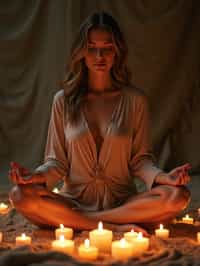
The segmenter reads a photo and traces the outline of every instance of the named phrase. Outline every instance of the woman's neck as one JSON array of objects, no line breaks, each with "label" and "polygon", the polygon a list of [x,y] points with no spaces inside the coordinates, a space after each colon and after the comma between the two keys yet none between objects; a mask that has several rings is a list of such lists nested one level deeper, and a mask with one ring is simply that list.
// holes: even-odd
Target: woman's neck
[{"label": "woman's neck", "polygon": [[90,74],[89,72],[88,86],[90,91],[98,92],[102,92],[108,90],[110,90],[112,88],[112,84],[109,72],[108,74],[102,73],[102,75],[100,74],[95,75],[94,73]]}]

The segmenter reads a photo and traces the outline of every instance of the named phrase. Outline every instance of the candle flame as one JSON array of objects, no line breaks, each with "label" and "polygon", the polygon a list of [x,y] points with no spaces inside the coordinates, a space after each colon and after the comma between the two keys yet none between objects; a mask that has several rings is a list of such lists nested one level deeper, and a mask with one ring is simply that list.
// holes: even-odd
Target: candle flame
[{"label": "candle flame", "polygon": [[131,229],[131,233],[134,233],[134,229]]},{"label": "candle flame", "polygon": [[103,230],[103,224],[104,223],[100,222],[98,224],[98,230],[101,231]]},{"label": "candle flame", "polygon": [[53,191],[55,193],[59,193],[59,192],[58,188],[54,188]]},{"label": "candle flame", "polygon": [[62,243],[65,239],[64,235],[60,235],[59,239]]},{"label": "candle flame", "polygon": [[90,246],[90,240],[89,239],[85,239],[84,244],[86,248],[89,248]]},{"label": "candle flame", "polygon": [[26,234],[24,233],[22,233],[21,237],[22,239],[26,239]]},{"label": "candle flame", "polygon": [[8,206],[4,203],[0,203],[0,208],[7,208]]},{"label": "candle flame", "polygon": [[188,218],[186,219],[190,218],[188,214],[186,214],[185,218]]},{"label": "candle flame", "polygon": [[120,238],[120,245],[121,247],[125,247],[126,241],[123,237],[121,240]]},{"label": "candle flame", "polygon": [[64,229],[64,225],[62,224],[60,224],[60,229],[64,230],[62,229]]},{"label": "candle flame", "polygon": [[163,224],[160,224],[160,230],[163,230],[164,226],[163,228]]},{"label": "candle flame", "polygon": [[142,232],[139,232],[137,237],[139,240],[143,238],[143,236]]}]

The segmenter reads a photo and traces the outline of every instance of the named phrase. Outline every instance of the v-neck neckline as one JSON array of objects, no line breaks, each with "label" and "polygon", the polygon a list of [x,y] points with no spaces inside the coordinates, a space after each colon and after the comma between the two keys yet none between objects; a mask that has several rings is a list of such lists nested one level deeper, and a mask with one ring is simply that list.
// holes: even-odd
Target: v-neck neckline
[{"label": "v-neck neckline", "polygon": [[105,143],[109,134],[110,130],[111,130],[112,122],[121,104],[123,94],[120,92],[119,100],[115,106],[114,107],[110,118],[105,131],[105,134],[98,152],[97,147],[97,145],[93,135],[89,126],[88,121],[85,114],[83,108],[82,111],[81,111],[84,123],[88,131],[88,133],[90,137],[95,150],[95,159],[98,164],[101,158],[101,155],[104,149]]}]

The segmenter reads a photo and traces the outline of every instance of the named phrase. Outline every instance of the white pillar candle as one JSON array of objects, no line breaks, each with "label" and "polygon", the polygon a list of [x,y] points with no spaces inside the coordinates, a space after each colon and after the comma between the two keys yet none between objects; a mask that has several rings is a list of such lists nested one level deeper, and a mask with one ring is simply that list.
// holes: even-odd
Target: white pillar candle
[{"label": "white pillar candle", "polygon": [[125,240],[131,242],[132,239],[137,237],[138,235],[139,234],[132,229],[130,232],[125,232],[124,235]]},{"label": "white pillar candle", "polygon": [[2,242],[3,238],[3,234],[4,233],[0,232],[0,244]]},{"label": "white pillar candle", "polygon": [[200,232],[198,232],[197,235],[197,241],[200,245]]},{"label": "white pillar candle", "polygon": [[139,232],[137,237],[132,239],[131,242],[133,245],[133,256],[135,255],[139,255],[148,250],[149,248],[149,238],[145,237],[143,237],[142,232]]},{"label": "white pillar candle", "polygon": [[0,214],[6,214],[8,211],[8,205],[2,202],[1,204],[0,202]]},{"label": "white pillar candle", "polygon": [[17,236],[16,239],[16,245],[19,246],[26,245],[30,245],[31,243],[31,237],[30,236],[26,236],[25,232],[24,234],[23,232],[21,236]]},{"label": "white pillar candle", "polygon": [[96,259],[98,256],[98,248],[90,245],[90,243],[89,239],[86,239],[84,242],[84,244],[81,244],[78,249],[78,253],[80,258],[86,260],[96,260]]},{"label": "white pillar candle", "polygon": [[51,245],[53,250],[57,251],[71,255],[73,255],[74,251],[74,242],[73,240],[65,239],[63,235],[61,235],[59,239],[52,241]]},{"label": "white pillar candle", "polygon": [[104,229],[103,230],[103,226],[102,222],[99,222],[98,227],[98,229],[93,230],[89,232],[89,238],[92,246],[96,246],[99,250],[100,251],[109,251],[111,250],[111,246],[113,234],[112,231]]},{"label": "white pillar candle", "polygon": [[121,240],[117,241],[113,241],[112,244],[112,257],[118,260],[125,260],[129,258],[133,255],[133,248],[134,248],[132,243],[127,241],[123,238]]},{"label": "white pillar candle", "polygon": [[160,228],[155,230],[155,235],[160,238],[165,239],[167,239],[169,236],[169,230],[165,228],[164,228],[162,224],[160,224]]},{"label": "white pillar candle", "polygon": [[57,228],[55,231],[55,235],[56,239],[60,239],[60,236],[63,235],[65,239],[72,239],[73,235],[73,230],[72,228],[64,227],[64,225],[62,224],[60,224],[60,228]]},{"label": "white pillar candle", "polygon": [[182,218],[182,222],[189,224],[193,224],[194,220],[191,216],[190,218],[188,214],[186,214],[186,216]]}]

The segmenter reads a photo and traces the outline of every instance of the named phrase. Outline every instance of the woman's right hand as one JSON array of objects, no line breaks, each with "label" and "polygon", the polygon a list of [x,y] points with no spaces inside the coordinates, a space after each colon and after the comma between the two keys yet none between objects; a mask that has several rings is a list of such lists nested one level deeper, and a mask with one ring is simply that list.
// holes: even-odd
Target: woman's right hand
[{"label": "woman's right hand", "polygon": [[28,184],[40,184],[45,183],[45,181],[41,174],[37,173],[36,174],[32,173],[27,169],[23,167],[19,164],[15,162],[11,162],[10,164],[9,177],[12,183],[19,185]]}]

